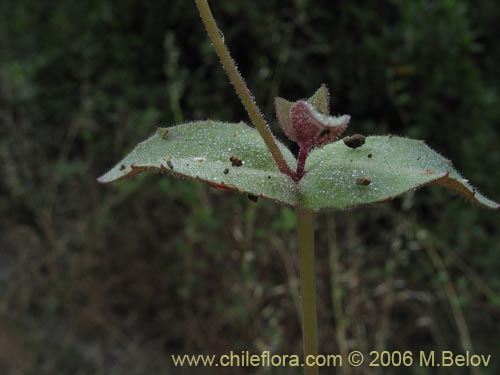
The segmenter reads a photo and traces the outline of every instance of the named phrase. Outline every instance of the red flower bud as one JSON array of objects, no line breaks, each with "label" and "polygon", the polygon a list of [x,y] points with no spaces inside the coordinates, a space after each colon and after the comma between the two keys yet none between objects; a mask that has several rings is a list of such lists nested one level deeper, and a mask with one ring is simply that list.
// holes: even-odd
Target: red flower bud
[{"label": "red flower bud", "polygon": [[298,143],[301,148],[309,149],[316,146],[321,146],[331,141],[342,133],[346,129],[351,116],[346,115],[335,117],[329,116],[329,94],[326,86],[322,85],[310,99],[291,102],[278,97],[275,101],[276,114],[279,122],[286,135]]},{"label": "red flower bud", "polygon": [[350,120],[350,116],[346,115],[335,117],[329,116],[329,96],[327,87],[323,84],[310,99],[291,102],[278,97],[275,101],[276,114],[280,125],[287,136],[298,143],[300,147],[297,164],[297,169],[294,178],[297,181],[301,179],[305,172],[305,162],[309,152],[314,147],[319,147],[330,142],[344,131],[345,131]]},{"label": "red flower bud", "polygon": [[290,109],[291,132],[290,136],[298,143],[300,147],[308,150],[314,147],[321,146],[331,141],[340,135],[347,127],[351,116],[346,115],[335,117],[324,115],[319,112],[310,104],[303,99],[294,103]]}]

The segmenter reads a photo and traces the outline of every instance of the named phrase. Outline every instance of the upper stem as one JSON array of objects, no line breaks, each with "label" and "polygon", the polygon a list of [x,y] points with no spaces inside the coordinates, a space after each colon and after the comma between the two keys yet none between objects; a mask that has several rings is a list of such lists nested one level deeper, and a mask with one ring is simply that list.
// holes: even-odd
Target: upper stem
[{"label": "upper stem", "polygon": [[318,353],[317,323],[316,294],[315,263],[314,221],[314,214],[312,211],[296,208],[300,259],[301,304],[302,306],[303,338],[304,344],[304,366],[306,375],[318,375],[318,366],[311,367],[307,366],[307,358],[317,357]]},{"label": "upper stem", "polygon": [[301,146],[298,157],[297,168],[295,176],[295,179],[298,181],[303,177],[305,168],[305,164],[309,151],[309,149]]},{"label": "upper stem", "polygon": [[227,74],[250,118],[263,139],[278,167],[281,172],[291,176],[295,175],[286,162],[263,116],[255,102],[250,91],[246,85],[237,68],[224,42],[208,3],[207,0],[195,0],[195,2],[207,32],[217,54]]}]

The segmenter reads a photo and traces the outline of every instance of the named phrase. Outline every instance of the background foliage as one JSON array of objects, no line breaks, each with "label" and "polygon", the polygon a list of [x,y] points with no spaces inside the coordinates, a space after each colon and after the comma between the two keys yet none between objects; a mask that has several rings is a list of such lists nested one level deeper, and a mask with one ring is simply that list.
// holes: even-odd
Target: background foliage
[{"label": "background foliage", "polygon": [[[157,126],[209,118],[231,121],[248,120],[206,38],[193,3],[186,1],[101,0],[42,2],[19,0],[0,2],[0,370],[6,374],[180,374],[170,367],[169,353],[221,353],[231,350],[301,353],[294,212],[265,201],[255,204],[242,196],[227,195],[195,183],[150,175],[103,188],[94,180]],[[352,115],[350,133],[380,134],[391,133],[426,139],[429,145],[455,161],[455,165],[490,197],[499,201],[500,161],[500,49],[495,28],[500,21],[500,5],[493,1],[449,0],[444,1],[412,0],[338,2],[301,0],[275,1],[258,2],[211,1],[229,47],[268,118],[274,122],[273,97],[279,95],[291,100],[309,96],[321,83],[328,83],[333,94],[333,112]],[[321,343],[323,353],[338,353],[343,330],[351,349],[448,350],[493,354],[492,365],[481,373],[492,374],[500,371],[500,267],[498,215],[466,204],[438,188],[430,188],[392,202],[361,210],[320,215],[318,219],[318,265]],[[334,314],[332,298],[341,299],[343,319]],[[268,369],[232,369],[231,373],[269,373]],[[208,369],[183,369],[186,374],[210,373]],[[407,369],[409,373],[427,373],[421,369]],[[401,373],[396,368],[379,373]]]}]

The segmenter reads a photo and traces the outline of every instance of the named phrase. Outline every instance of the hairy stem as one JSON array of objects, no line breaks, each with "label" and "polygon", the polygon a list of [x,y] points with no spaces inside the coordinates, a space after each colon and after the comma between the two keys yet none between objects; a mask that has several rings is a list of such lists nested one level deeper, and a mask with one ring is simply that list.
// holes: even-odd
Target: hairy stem
[{"label": "hairy stem", "polygon": [[246,85],[237,68],[224,42],[208,3],[207,0],[195,0],[195,2],[209,37],[213,44],[215,50],[227,74],[251,120],[259,132],[281,172],[294,177],[294,173],[285,161],[281,152],[261,112],[255,102],[250,91]]},{"label": "hairy stem", "polygon": [[314,214],[312,211],[296,208],[300,261],[301,300],[302,310],[303,339],[304,347],[304,365],[306,375],[318,375],[318,370],[317,366],[311,367],[307,366],[307,360],[308,356],[317,356],[318,352],[317,323],[316,294],[315,265],[314,219]]},{"label": "hairy stem", "polygon": [[300,148],[299,154],[298,157],[297,169],[295,174],[295,178],[297,181],[301,179],[302,178],[304,174],[305,164],[309,151],[309,149],[307,148]]}]

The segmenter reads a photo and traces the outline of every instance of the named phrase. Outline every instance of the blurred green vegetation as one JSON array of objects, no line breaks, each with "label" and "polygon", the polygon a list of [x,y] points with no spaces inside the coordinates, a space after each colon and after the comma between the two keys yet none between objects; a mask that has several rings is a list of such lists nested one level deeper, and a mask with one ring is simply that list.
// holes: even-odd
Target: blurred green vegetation
[{"label": "blurred green vegetation", "polygon": [[[5,374],[209,374],[211,369],[171,369],[169,353],[220,353],[243,350],[301,353],[294,211],[261,200],[256,205],[242,196],[226,195],[200,184],[151,175],[105,187],[96,185],[95,179],[159,125],[210,118],[236,122],[247,119],[205,35],[192,1],[97,0],[44,2],[19,0],[0,2],[0,373]],[[429,145],[454,160],[456,166],[485,194],[498,201],[500,174],[500,46],[496,30],[500,20],[500,4],[494,1],[450,0],[402,0],[341,2],[301,0],[253,2],[210,1],[232,53],[274,129],[273,97],[279,95],[292,100],[309,96],[322,82],[330,85],[334,112],[352,115],[350,132],[373,134],[391,133],[426,139]],[[322,353],[338,353],[343,330],[350,350],[469,350],[493,356],[491,366],[478,372],[456,367],[453,374],[500,372],[500,240],[498,214],[468,205],[438,188],[429,188],[388,203],[350,212],[324,213],[318,216],[318,285]],[[448,374],[447,369],[373,369],[374,374]],[[289,374],[291,369],[233,369],[226,373]],[[332,299],[341,300],[341,316],[335,315]]]}]

